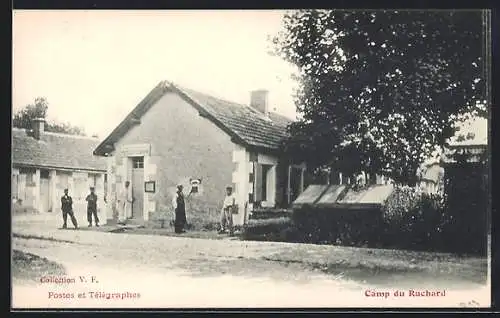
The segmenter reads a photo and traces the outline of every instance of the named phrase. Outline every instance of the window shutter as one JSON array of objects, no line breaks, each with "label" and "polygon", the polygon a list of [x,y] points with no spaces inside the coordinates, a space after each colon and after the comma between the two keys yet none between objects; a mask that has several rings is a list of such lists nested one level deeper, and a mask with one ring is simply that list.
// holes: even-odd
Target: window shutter
[{"label": "window shutter", "polygon": [[254,178],[255,182],[254,181],[255,189],[254,187],[255,194],[254,198],[256,202],[262,201],[262,165],[258,164],[255,164]]},{"label": "window shutter", "polygon": [[275,186],[274,184],[275,190],[275,202],[277,206],[281,206],[283,202],[283,198],[284,192],[283,194],[284,189],[283,185],[285,180],[283,179],[284,175],[282,172],[282,165],[278,164],[275,169]]}]

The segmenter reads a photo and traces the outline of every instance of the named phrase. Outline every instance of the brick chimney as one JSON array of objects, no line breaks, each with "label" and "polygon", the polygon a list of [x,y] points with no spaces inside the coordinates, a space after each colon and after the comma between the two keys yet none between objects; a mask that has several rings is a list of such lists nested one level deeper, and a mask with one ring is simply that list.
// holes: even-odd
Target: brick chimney
[{"label": "brick chimney", "polygon": [[33,131],[33,137],[39,141],[44,132],[45,126],[45,119],[43,118],[35,118],[32,123]]},{"label": "brick chimney", "polygon": [[258,110],[267,116],[269,113],[268,95],[268,91],[263,89],[261,90],[255,90],[251,92],[250,99],[250,106]]}]

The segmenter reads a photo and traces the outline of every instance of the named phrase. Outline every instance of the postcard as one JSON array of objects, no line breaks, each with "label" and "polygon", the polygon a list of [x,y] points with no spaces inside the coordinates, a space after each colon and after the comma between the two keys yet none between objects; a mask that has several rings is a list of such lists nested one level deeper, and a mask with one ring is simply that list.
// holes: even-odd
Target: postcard
[{"label": "postcard", "polygon": [[488,10],[301,10],[13,10],[12,201],[12,262],[11,309],[256,308],[486,308],[491,306],[491,237],[489,115],[491,100],[491,18]]}]

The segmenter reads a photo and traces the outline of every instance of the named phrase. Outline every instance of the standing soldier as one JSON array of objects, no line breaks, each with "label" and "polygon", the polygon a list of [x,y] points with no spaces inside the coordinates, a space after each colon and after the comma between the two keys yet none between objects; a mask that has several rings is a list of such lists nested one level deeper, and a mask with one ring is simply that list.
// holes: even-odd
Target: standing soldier
[{"label": "standing soldier", "polygon": [[125,223],[127,218],[130,216],[131,205],[133,201],[130,185],[130,181],[126,181],[125,184],[125,188],[121,190],[121,191],[118,197],[118,209],[119,213],[118,218],[118,223]]},{"label": "standing soldier", "polygon": [[175,233],[181,233],[185,232],[184,228],[187,222],[186,219],[185,204],[184,195],[182,191],[183,190],[183,186],[182,185],[178,185],[177,187],[177,191],[172,201],[172,204],[174,208],[175,214],[175,218],[174,223]]},{"label": "standing soldier", "polygon": [[76,230],[78,228],[77,221],[74,215],[72,205],[72,200],[71,196],[68,195],[68,189],[64,189],[64,194],[61,198],[61,207],[63,215],[63,229],[67,229],[67,215],[69,214],[71,218],[71,220]]},{"label": "standing soldier", "polygon": [[86,197],[87,205],[87,218],[89,225],[87,226],[92,227],[92,215],[94,218],[94,220],[96,227],[99,227],[99,220],[97,214],[97,196],[94,191],[94,187],[90,187],[90,194]]},{"label": "standing soldier", "polygon": [[224,199],[220,217],[220,227],[219,234],[225,233],[226,229],[225,230],[227,224],[229,233],[231,236],[234,234],[233,223],[233,214],[236,207],[236,199],[233,193],[231,186],[226,186],[226,195]]}]

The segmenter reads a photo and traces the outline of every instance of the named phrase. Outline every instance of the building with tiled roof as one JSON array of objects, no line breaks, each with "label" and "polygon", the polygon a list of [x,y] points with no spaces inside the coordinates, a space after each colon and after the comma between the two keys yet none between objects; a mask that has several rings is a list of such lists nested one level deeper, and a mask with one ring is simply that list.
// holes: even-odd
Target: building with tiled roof
[{"label": "building with tiled roof", "polygon": [[44,130],[44,119],[35,120],[35,127],[32,131],[16,128],[12,128],[12,184],[11,195],[14,203],[32,207],[41,212],[51,212],[55,213],[60,211],[60,198],[63,194],[63,190],[67,188],[74,201],[75,212],[82,219],[86,219],[85,198],[89,191],[90,186],[95,187],[102,207],[104,206],[106,162],[102,157],[93,155],[93,150],[99,143],[99,139],[82,136],[48,132]]},{"label": "building with tiled roof", "polygon": [[[200,209],[210,213],[218,213],[226,185],[233,185],[238,199],[238,213],[234,219],[236,224],[243,224],[253,206],[272,207],[290,204],[303,189],[305,166],[288,164],[288,158],[283,158],[280,148],[281,142],[288,134],[287,127],[291,120],[270,111],[267,90],[251,91],[248,105],[235,103],[163,81],[157,85],[95,149],[94,154],[108,157],[108,194],[116,201],[125,181],[131,181],[134,200],[129,215],[140,221],[146,221],[155,213],[171,210],[170,203],[177,184],[183,184],[189,195],[190,209]],[[117,214],[112,207],[108,213],[108,218]]]}]

